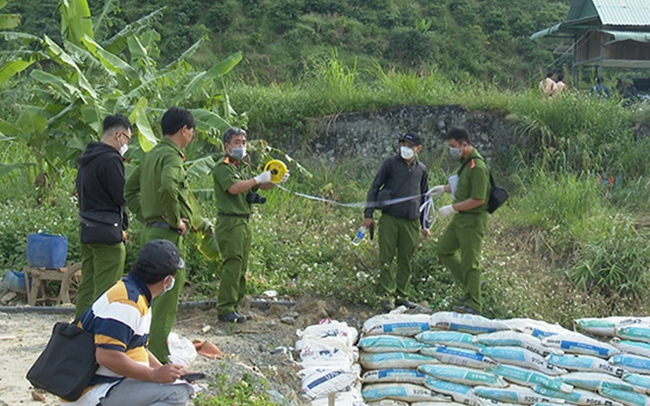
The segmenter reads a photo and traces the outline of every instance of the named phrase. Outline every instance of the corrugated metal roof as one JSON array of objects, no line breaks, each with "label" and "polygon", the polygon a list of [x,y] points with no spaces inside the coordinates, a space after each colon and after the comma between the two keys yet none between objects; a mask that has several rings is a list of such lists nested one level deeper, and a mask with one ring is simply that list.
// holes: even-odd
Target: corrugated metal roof
[{"label": "corrugated metal roof", "polygon": [[574,0],[571,5],[567,21],[588,17],[595,11],[600,19],[603,25],[616,26],[650,26],[650,0]]}]

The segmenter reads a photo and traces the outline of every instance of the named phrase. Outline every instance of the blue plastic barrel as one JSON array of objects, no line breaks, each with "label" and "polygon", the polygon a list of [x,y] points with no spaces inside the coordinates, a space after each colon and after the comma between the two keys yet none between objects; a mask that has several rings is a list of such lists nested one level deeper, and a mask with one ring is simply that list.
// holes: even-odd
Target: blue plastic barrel
[{"label": "blue plastic barrel", "polygon": [[63,236],[40,233],[33,233],[27,235],[27,261],[30,267],[59,268],[64,266],[66,261],[68,245],[67,237]]},{"label": "blue plastic barrel", "polygon": [[[23,272],[20,272],[11,270],[7,270],[4,275],[3,279],[2,284],[10,290],[17,292],[22,293],[26,292],[25,276]],[[31,276],[29,279],[31,284]]]}]

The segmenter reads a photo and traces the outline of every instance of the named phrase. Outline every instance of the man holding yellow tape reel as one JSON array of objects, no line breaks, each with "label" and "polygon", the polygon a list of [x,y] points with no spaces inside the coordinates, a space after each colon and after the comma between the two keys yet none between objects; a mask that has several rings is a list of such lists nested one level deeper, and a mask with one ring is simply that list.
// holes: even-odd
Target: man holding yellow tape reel
[{"label": "man holding yellow tape reel", "polygon": [[245,280],[251,244],[251,228],[249,220],[252,213],[252,204],[263,204],[266,199],[258,194],[257,190],[268,190],[274,188],[277,183],[285,182],[290,174],[282,164],[283,170],[273,169],[268,163],[263,172],[251,178],[249,174],[249,162],[246,151],[246,133],[243,129],[232,127],[223,133],[224,155],[212,170],[218,216],[215,232],[221,252],[223,264],[217,303],[218,317],[220,321],[239,323],[249,320],[252,316],[239,313],[238,308],[244,298],[246,281]]}]

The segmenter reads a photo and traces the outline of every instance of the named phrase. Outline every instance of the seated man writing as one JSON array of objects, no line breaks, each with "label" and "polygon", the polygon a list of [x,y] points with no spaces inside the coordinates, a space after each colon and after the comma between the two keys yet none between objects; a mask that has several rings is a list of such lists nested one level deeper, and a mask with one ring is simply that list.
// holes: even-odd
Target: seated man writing
[{"label": "seated man writing", "polygon": [[180,365],[169,364],[163,365],[146,349],[151,321],[150,306],[153,298],[163,294],[174,286],[174,276],[178,269],[185,267],[178,248],[170,241],[158,239],[145,244],[141,249],[130,273],[96,300],[80,319],[80,326],[85,330],[95,334],[96,358],[99,367],[89,387],[79,399],[72,403],[61,403],[67,405],[100,406],[144,406],[153,405],[186,406],[194,390],[190,385],[181,383],[172,384],[186,372]]}]

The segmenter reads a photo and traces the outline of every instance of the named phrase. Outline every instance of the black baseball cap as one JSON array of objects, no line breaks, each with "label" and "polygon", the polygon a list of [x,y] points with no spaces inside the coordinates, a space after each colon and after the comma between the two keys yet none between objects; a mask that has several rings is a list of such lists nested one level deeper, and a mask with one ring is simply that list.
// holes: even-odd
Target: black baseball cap
[{"label": "black baseball cap", "polygon": [[399,140],[399,142],[406,141],[410,143],[411,145],[415,147],[421,145],[421,139],[419,135],[412,133],[405,133]]},{"label": "black baseball cap", "polygon": [[140,250],[136,260],[136,264],[149,273],[156,274],[173,274],[178,269],[183,269],[185,264],[176,245],[167,240],[162,239],[158,239],[146,243]]}]

